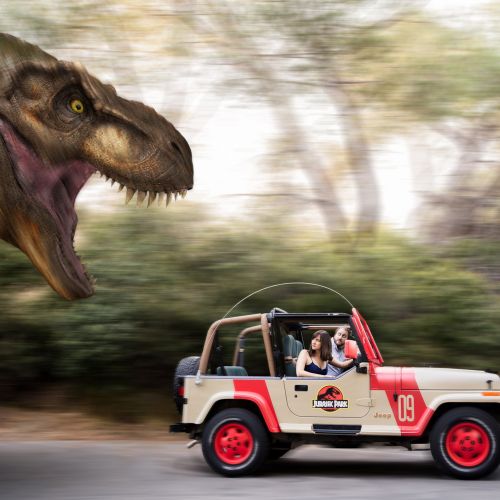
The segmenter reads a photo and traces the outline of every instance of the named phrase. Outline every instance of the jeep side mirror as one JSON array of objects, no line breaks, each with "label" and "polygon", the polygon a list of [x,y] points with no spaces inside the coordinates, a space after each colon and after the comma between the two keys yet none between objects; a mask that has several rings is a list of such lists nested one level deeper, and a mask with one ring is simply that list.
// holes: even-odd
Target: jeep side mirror
[{"label": "jeep side mirror", "polygon": [[346,359],[357,359],[358,353],[358,349],[356,341],[352,340],[347,340],[345,341],[344,350],[344,355]]}]

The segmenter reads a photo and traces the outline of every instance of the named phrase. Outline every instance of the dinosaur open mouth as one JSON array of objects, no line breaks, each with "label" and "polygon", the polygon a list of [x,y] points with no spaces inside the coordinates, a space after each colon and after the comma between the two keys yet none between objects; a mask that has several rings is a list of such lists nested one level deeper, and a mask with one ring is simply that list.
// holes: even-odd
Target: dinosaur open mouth
[{"label": "dinosaur open mouth", "polygon": [[[22,241],[22,235],[17,235],[15,243],[27,253],[54,288],[59,288],[53,279],[63,281],[59,275],[62,270],[65,274],[65,281],[69,280],[76,296],[87,296],[93,293],[93,279],[88,273],[74,250],[74,236],[78,220],[74,206],[76,197],[89,178],[97,169],[87,162],[74,160],[52,164],[48,164],[38,157],[33,150],[16,132],[8,122],[0,118],[0,133],[3,137],[13,164],[15,176],[19,186],[26,196],[26,207],[32,207],[28,217],[44,212],[43,218],[37,217],[36,225],[44,243],[43,248],[38,252],[44,255],[32,256],[30,252],[35,251]],[[58,260],[58,266],[54,266],[53,260]],[[67,288],[61,284],[61,288]]]},{"label": "dinosaur open mouth", "polygon": [[[82,160],[50,161],[40,158],[29,144],[8,121],[0,116],[0,134],[3,138],[13,166],[14,175],[18,185],[23,194],[21,203],[16,203],[18,210],[22,212],[22,222],[16,225],[24,227],[20,231],[13,222],[11,242],[25,252],[54,289],[61,295],[69,299],[88,297],[93,294],[93,278],[89,275],[74,248],[74,236],[78,220],[75,208],[76,197],[91,175],[97,171],[120,184],[120,190],[126,187],[126,203],[137,193],[137,205],[141,205],[147,196],[148,207],[154,200],[168,204],[173,197],[185,196],[187,189],[179,189],[166,179],[164,191],[159,191],[161,185],[155,182],[153,190],[144,191],[128,185],[127,179],[109,173],[109,167],[104,171],[90,163]],[[171,165],[176,163],[176,158],[170,158]]]}]

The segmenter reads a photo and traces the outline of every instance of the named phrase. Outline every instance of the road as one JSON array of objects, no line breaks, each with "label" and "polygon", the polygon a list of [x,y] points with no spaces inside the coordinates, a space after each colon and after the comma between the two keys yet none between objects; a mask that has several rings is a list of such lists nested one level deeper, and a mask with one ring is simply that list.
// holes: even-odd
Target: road
[{"label": "road", "polygon": [[258,476],[230,479],[219,476],[212,472],[205,463],[199,445],[189,450],[181,442],[136,442],[43,441],[37,442],[0,442],[0,500],[116,500],[213,499],[298,499],[305,500],[328,497],[339,499],[454,499],[498,499],[500,469],[487,479],[475,481],[460,481],[443,476],[435,467],[429,452],[387,448],[374,448],[351,450],[332,449],[307,446],[292,451],[280,460],[270,464]]}]

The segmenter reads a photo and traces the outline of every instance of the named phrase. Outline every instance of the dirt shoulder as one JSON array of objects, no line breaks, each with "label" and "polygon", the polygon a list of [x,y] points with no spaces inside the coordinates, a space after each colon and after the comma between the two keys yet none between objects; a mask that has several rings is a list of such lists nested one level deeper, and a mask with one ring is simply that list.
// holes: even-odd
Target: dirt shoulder
[{"label": "dirt shoulder", "polygon": [[33,410],[4,406],[0,406],[0,441],[21,440],[31,441],[46,440],[139,440],[184,441],[188,439],[187,435],[169,434],[169,422],[156,420],[147,420],[140,423],[124,423],[102,419],[83,412],[39,409]]}]

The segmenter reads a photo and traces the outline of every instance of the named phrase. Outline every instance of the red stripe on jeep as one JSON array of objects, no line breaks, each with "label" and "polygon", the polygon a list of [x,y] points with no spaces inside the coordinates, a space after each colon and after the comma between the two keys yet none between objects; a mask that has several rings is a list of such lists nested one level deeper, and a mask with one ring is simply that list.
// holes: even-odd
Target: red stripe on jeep
[{"label": "red stripe on jeep", "polygon": [[398,425],[403,436],[420,436],[424,431],[433,413],[432,409],[426,405],[416,380],[414,371],[406,368],[382,369],[373,366],[373,370],[371,373],[371,390],[383,390],[385,392]]},{"label": "red stripe on jeep", "polygon": [[270,432],[275,433],[280,432],[280,428],[268,389],[265,380],[234,380],[235,399],[242,399],[251,401],[256,403]]}]

